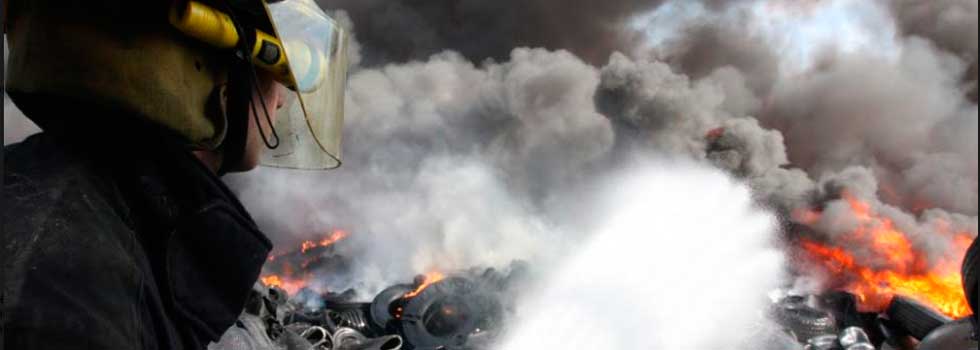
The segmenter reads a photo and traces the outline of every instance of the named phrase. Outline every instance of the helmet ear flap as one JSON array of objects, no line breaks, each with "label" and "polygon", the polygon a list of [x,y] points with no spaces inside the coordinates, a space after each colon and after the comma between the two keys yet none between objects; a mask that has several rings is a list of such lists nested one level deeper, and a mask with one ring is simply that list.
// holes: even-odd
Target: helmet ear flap
[{"label": "helmet ear flap", "polygon": [[243,164],[248,138],[248,125],[250,118],[250,105],[252,98],[252,81],[248,78],[250,73],[248,63],[241,60],[233,60],[228,82],[224,89],[225,97],[225,108],[227,123],[227,134],[220,150],[224,158],[218,174],[225,174],[239,168]]}]

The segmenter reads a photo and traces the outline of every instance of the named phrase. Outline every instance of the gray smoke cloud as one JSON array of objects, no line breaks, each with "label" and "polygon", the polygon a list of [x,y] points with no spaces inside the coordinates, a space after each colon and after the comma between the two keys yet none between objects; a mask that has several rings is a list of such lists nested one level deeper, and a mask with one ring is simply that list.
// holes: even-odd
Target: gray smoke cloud
[{"label": "gray smoke cloud", "polygon": [[[845,191],[872,205],[874,212],[898,223],[916,248],[932,256],[950,255],[948,240],[937,233],[937,222],[976,237],[977,209],[977,106],[962,78],[972,64],[957,47],[944,43],[948,35],[970,36],[966,31],[942,31],[943,37],[910,32],[910,20],[895,10],[902,3],[839,0],[797,5],[762,1],[699,4],[693,12],[673,1],[637,7],[637,12],[613,2],[596,23],[618,23],[621,34],[643,32],[643,21],[625,22],[645,16],[687,18],[662,38],[635,44],[600,61],[580,49],[512,48],[524,43],[510,20],[498,19],[505,30],[472,36],[468,44],[488,42],[487,51],[469,52],[437,30],[443,6],[411,2],[329,3],[337,7],[348,6],[363,61],[350,78],[345,167],[338,171],[314,175],[269,170],[233,179],[248,204],[281,245],[289,247],[338,226],[353,231],[351,249],[364,258],[356,278],[373,289],[428,269],[500,264],[510,260],[560,255],[591,231],[597,182],[638,159],[682,157],[715,165],[746,181],[759,203],[777,211],[784,221],[806,226],[805,233],[831,243],[849,228],[799,221],[791,214],[800,209],[824,209],[824,220],[848,219],[840,198]],[[827,13],[852,16],[844,33],[805,47],[782,22],[810,26]],[[378,24],[398,25],[420,20],[417,30],[430,30],[431,47],[395,57],[375,52],[393,38],[428,38],[407,29],[383,40]],[[455,1],[470,16],[494,18],[507,7],[474,5]],[[562,40],[541,36],[535,46],[564,47]],[[944,27],[946,18],[928,11],[916,18],[935,16],[931,27]],[[376,18],[365,18],[364,9],[374,9]],[[786,231],[790,242],[798,232]],[[599,44],[597,53],[611,50]]]},{"label": "gray smoke cloud", "polygon": [[414,59],[422,59],[447,49],[451,49],[476,62],[489,58],[506,60],[514,47],[538,47],[550,49],[567,49],[592,62],[604,61],[611,52],[630,48],[637,38],[625,24],[633,15],[647,11],[661,4],[664,0],[618,0],[600,1],[578,0],[485,1],[475,0],[399,1],[375,0],[320,0],[320,4],[328,8],[344,9],[350,13],[357,26],[358,36],[365,45],[365,53],[369,63],[402,62]]},{"label": "gray smoke cloud", "polygon": [[[377,0],[316,0],[321,6],[331,9],[342,9],[348,12],[356,23],[358,35],[365,48],[366,64],[373,66],[386,63],[423,59],[445,50],[454,50],[475,63],[487,59],[506,60],[515,47],[530,47],[569,51],[588,62],[602,65],[612,52],[629,51],[643,44],[643,35],[629,24],[638,16],[656,9],[670,1],[660,0],[514,0],[492,1],[471,0],[399,1]],[[697,0],[707,9],[717,11],[745,0]]]},{"label": "gray smoke cloud", "polygon": [[[724,16],[703,16],[652,50],[653,56],[669,65],[675,73],[696,80],[693,85],[711,83],[720,88],[723,102],[701,95],[698,108],[674,109],[688,125],[703,125],[706,120],[722,128],[707,147],[707,156],[717,164],[751,180],[760,198],[784,212],[793,208],[832,206],[844,190],[860,193],[860,199],[871,204],[875,212],[899,223],[918,249],[935,256],[949,253],[948,240],[937,233],[936,222],[956,222],[950,229],[976,236],[977,196],[977,104],[969,95],[975,85],[962,83],[975,68],[976,4],[952,1],[913,4],[901,1],[877,4],[840,1],[802,6],[758,2],[753,6],[731,9]],[[778,10],[790,12],[797,24],[834,6],[847,6],[864,15],[852,22],[862,23],[869,33],[850,33],[810,50],[803,68],[787,66],[786,62],[801,61],[794,54],[793,36],[758,28],[783,28],[773,25]],[[834,187],[834,196],[819,184],[859,169],[871,179]],[[655,111],[639,114],[647,120],[660,120],[666,97],[655,96],[641,99]],[[874,38],[866,48],[847,48],[847,42],[864,35]],[[820,226],[815,230],[830,241],[842,231]],[[664,139],[659,128],[639,128],[659,143]],[[696,109],[707,106],[715,111],[706,119]],[[837,33],[849,33],[848,28],[837,28]],[[670,131],[671,139],[684,134]],[[632,91],[653,91],[641,88]]]},{"label": "gray smoke cloud", "polygon": [[978,2],[969,0],[945,0],[924,2],[909,0],[897,0],[892,2],[892,9],[898,21],[900,29],[907,35],[913,35],[923,37],[933,43],[939,48],[955,55],[967,63],[969,68],[962,77],[962,82],[967,90],[968,95],[975,104],[977,102],[978,60]]},{"label": "gray smoke cloud", "polygon": [[[716,73],[719,69],[727,68],[736,70],[746,86],[757,95],[766,95],[779,78],[780,61],[776,49],[762,38],[750,35],[737,28],[746,26],[746,19],[738,17],[697,21],[684,27],[681,33],[653,49],[653,55],[668,63],[676,70],[694,79],[700,79]],[[740,112],[750,112],[750,108]]]},{"label": "gray smoke cloud", "polygon": [[785,80],[771,98],[771,103],[763,113],[764,124],[779,129],[787,139],[787,148],[793,164],[807,170],[812,175],[859,165],[873,167],[892,195],[891,202],[906,207],[937,207],[973,215],[977,213],[977,181],[976,104],[968,103],[962,99],[956,78],[962,71],[962,64],[953,57],[938,51],[928,42],[915,38],[907,40],[898,61],[886,65],[880,60],[844,55],[823,68],[809,72],[807,76]]},{"label": "gray smoke cloud", "polygon": [[[272,232],[289,232],[293,237],[276,237],[288,245],[333,228],[350,229],[359,261],[361,281],[369,293],[388,284],[427,270],[506,264],[512,260],[557,252],[559,243],[568,241],[540,213],[568,202],[563,193],[571,193],[597,160],[612,148],[614,135],[611,123],[597,112],[591,100],[599,79],[599,71],[568,52],[552,52],[541,49],[517,49],[507,63],[476,66],[456,53],[444,53],[422,62],[360,70],[350,77],[345,164],[340,170],[320,175],[267,170],[257,175],[238,178],[241,193],[261,221],[269,224]],[[283,205],[297,210],[282,211]],[[539,248],[551,245],[556,250]]]}]

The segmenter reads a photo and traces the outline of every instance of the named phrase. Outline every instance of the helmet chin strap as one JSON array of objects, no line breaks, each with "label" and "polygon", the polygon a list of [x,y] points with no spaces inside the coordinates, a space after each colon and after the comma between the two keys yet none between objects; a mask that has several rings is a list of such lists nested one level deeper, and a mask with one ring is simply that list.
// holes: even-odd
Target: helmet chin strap
[{"label": "helmet chin strap", "polygon": [[248,136],[248,128],[250,109],[252,102],[252,94],[251,79],[247,78],[247,63],[236,59],[229,73],[229,80],[224,89],[226,96],[226,114],[228,129],[225,139],[221,147],[223,161],[218,174],[223,175],[236,169],[242,164],[246,151]]},{"label": "helmet chin strap", "polygon": [[[258,110],[253,98],[249,97],[249,105],[254,113],[252,115],[256,124],[256,128],[266,146],[270,149],[275,149],[279,147],[280,143],[280,139],[274,125],[267,105],[262,86],[260,84],[253,60],[253,56],[250,52],[250,48],[254,47],[254,35],[243,35],[243,40],[239,40],[239,56],[247,63],[243,72],[239,71],[233,73],[240,74],[245,78],[254,91],[259,100],[264,115],[274,140],[274,144],[270,142],[260,121]],[[235,11],[230,5],[225,4],[227,12],[232,21],[236,25],[238,33],[249,33],[236,18]]]},{"label": "helmet chin strap", "polygon": [[249,63],[250,76],[252,79],[251,84],[260,102],[260,104],[268,126],[274,139],[274,143],[270,143],[262,127],[256,105],[253,98],[249,98],[251,110],[256,112],[251,114],[255,121],[257,130],[266,146],[270,149],[277,149],[280,144],[280,138],[275,128],[267,105],[262,86],[260,86],[254,66]]},{"label": "helmet chin strap", "polygon": [[[280,144],[280,139],[272,120],[266,101],[249,49],[254,44],[246,40],[241,40],[235,57],[230,59],[232,67],[229,71],[229,80],[225,90],[227,94],[227,114],[228,132],[222,147],[223,160],[219,172],[219,176],[234,171],[244,160],[246,153],[248,140],[249,120],[250,115],[255,122],[257,131],[268,149],[277,149]],[[271,131],[274,143],[269,141],[260,119],[258,106],[261,106],[261,110]],[[239,33],[247,33],[234,15],[234,9],[226,4],[226,10],[236,26]],[[259,98],[259,104],[255,104],[255,97]]]}]

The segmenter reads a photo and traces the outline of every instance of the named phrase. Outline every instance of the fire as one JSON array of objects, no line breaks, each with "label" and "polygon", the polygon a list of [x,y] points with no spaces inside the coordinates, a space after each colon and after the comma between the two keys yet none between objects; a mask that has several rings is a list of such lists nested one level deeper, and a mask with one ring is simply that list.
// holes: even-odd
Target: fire
[{"label": "fire", "polygon": [[404,295],[404,299],[410,299],[415,297],[422,293],[426,289],[432,285],[446,279],[445,274],[438,272],[432,272],[425,275],[423,281],[416,290],[413,291]]},{"label": "fire", "polygon": [[305,253],[311,249],[318,247],[316,243],[312,241],[306,241],[302,243],[301,249],[302,253]]},{"label": "fire", "polygon": [[340,230],[334,230],[329,236],[318,241],[306,241],[302,243],[301,248],[301,252],[304,253],[308,252],[311,249],[319,247],[326,247],[334,244],[341,240],[346,239],[349,235],[348,231]]},{"label": "fire", "polygon": [[[260,281],[267,286],[281,288],[293,295],[307,286],[307,277],[297,277],[293,266],[289,261],[284,261],[278,269],[281,269],[280,274],[269,274],[261,277]],[[351,236],[346,230],[334,230],[327,236],[319,240],[312,240],[303,242],[300,247],[299,253],[305,255],[311,250],[317,248],[330,246]],[[270,263],[275,263],[282,258],[290,254],[283,255],[270,255],[267,261]],[[301,264],[304,269],[311,260],[307,260]]]},{"label": "fire", "polygon": [[261,278],[262,283],[268,286],[273,287],[279,287],[283,285],[282,280],[280,276],[276,275],[268,275],[270,276],[265,276]]},{"label": "fire", "polygon": [[277,275],[268,275],[260,278],[261,282],[268,287],[275,287],[280,288],[286,291],[290,294],[294,294],[305,287],[306,282],[302,280],[295,280],[285,277]]},{"label": "fire", "polygon": [[[874,212],[870,205],[845,192],[843,197],[847,201],[854,216],[861,223],[858,228],[837,240],[836,244],[862,248],[860,258],[851,252],[860,250],[853,248],[849,250],[804,239],[800,244],[803,250],[842,283],[844,289],[858,296],[863,311],[883,311],[895,295],[902,295],[930,305],[945,314],[955,318],[965,317],[971,314],[961,283],[960,262],[973,239],[969,233],[950,233],[948,225],[938,228],[949,237],[951,244],[950,255],[937,262],[930,263],[926,255],[915,250],[907,235],[898,229],[890,219]],[[801,223],[812,224],[819,220],[821,213],[814,211],[801,211],[796,216]]]}]

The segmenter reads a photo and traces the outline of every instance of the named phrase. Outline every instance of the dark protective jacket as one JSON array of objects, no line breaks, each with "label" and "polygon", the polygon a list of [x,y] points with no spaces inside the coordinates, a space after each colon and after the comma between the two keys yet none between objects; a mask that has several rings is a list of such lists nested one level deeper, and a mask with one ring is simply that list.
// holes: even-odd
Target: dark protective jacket
[{"label": "dark protective jacket", "polygon": [[133,137],[102,137],[93,131],[74,130],[71,134],[46,132],[4,148],[4,200],[2,248],[2,311],[4,349],[203,349],[235,322],[272,246],[228,188],[172,137],[151,132],[128,132]]}]

